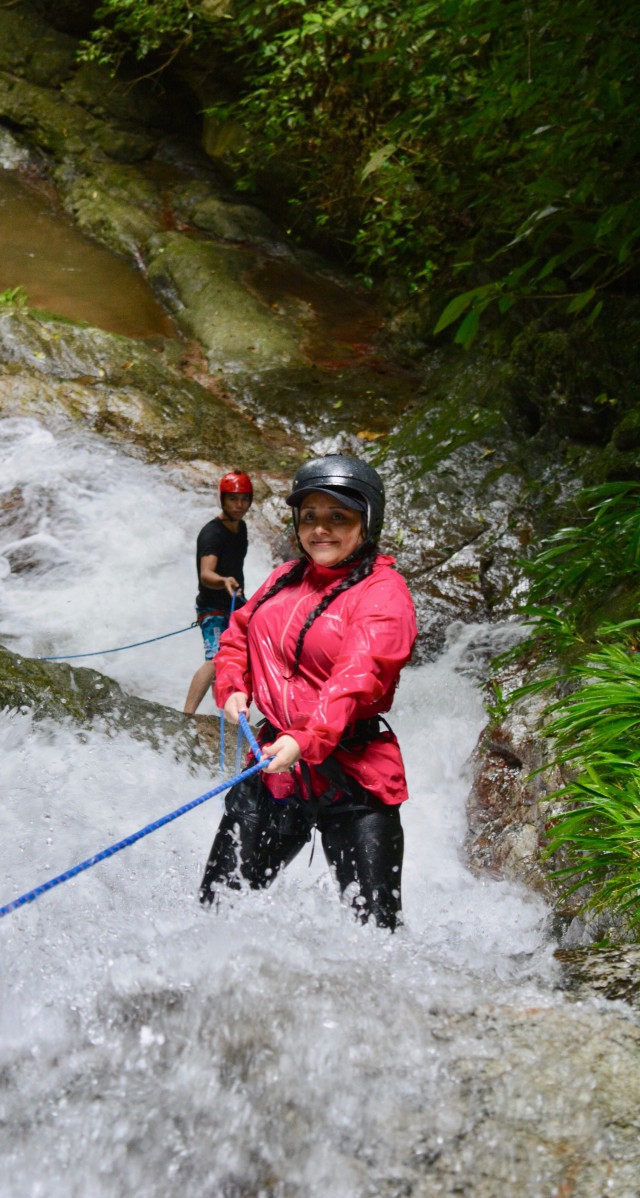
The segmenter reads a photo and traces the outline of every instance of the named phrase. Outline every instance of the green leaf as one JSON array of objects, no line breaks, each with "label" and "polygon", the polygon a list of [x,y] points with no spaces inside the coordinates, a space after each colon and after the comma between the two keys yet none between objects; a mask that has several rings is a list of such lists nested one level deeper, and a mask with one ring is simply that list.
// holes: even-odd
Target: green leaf
[{"label": "green leaf", "polygon": [[398,146],[393,142],[388,142],[372,154],[364,168],[361,174],[361,183],[373,173],[380,169],[389,159],[395,152]]},{"label": "green leaf", "polygon": [[628,260],[631,254],[632,247],[640,236],[640,228],[639,228],[632,231],[629,236],[625,239],[620,248],[618,254],[618,261],[621,265]]},{"label": "green leaf", "polygon": [[478,287],[454,297],[442,312],[434,329],[434,336],[442,331],[457,320],[469,307],[476,297],[481,298],[494,289],[494,284]]},{"label": "green leaf", "polygon": [[585,327],[589,327],[593,324],[600,314],[603,308],[603,301],[600,300],[594,307],[585,320]]},{"label": "green leaf", "polygon": [[461,323],[455,335],[454,342],[461,345],[467,350],[473,342],[477,334],[479,326],[479,314],[477,310],[472,308]]},{"label": "green leaf", "polygon": [[591,301],[595,295],[595,288],[591,288],[575,296],[567,306],[567,313],[577,313],[583,310]]},{"label": "green leaf", "polygon": [[511,309],[515,302],[514,296],[504,295],[499,297],[498,302],[498,308],[501,314],[503,315]]}]

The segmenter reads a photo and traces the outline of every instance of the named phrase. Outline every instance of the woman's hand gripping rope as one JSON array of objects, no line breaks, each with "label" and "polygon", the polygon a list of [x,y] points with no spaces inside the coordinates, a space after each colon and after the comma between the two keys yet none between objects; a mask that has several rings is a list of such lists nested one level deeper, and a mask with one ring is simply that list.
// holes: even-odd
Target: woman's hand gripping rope
[{"label": "woman's hand gripping rope", "polygon": [[300,757],[300,749],[294,738],[286,734],[282,734],[273,743],[260,747],[252,733],[247,720],[247,707],[246,696],[241,692],[235,692],[228,700],[224,710],[226,715],[232,722],[239,723],[245,736],[248,740],[257,760],[265,762],[264,773],[281,773],[290,770]]}]

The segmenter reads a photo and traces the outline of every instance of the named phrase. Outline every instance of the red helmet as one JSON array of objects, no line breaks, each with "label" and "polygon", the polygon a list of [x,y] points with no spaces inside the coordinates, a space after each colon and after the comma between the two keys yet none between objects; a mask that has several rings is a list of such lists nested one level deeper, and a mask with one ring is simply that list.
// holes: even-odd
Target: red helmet
[{"label": "red helmet", "polygon": [[222,508],[223,495],[228,494],[238,494],[249,495],[253,500],[253,487],[250,477],[245,473],[238,471],[232,471],[224,475],[220,481],[219,486],[219,500]]}]

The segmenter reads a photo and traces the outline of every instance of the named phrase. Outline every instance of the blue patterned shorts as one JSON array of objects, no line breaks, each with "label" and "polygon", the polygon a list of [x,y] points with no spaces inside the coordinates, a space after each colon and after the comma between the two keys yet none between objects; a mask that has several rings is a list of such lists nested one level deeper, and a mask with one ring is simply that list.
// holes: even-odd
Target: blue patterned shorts
[{"label": "blue patterned shorts", "polygon": [[205,651],[205,661],[211,661],[218,652],[220,637],[223,631],[228,627],[229,621],[227,616],[220,614],[207,614],[199,623],[203,639]]}]

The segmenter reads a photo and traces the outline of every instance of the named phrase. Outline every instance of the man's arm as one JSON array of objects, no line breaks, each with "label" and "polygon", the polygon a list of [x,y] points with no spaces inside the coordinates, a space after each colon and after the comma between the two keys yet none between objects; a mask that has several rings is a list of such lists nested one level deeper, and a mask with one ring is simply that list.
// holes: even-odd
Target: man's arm
[{"label": "man's arm", "polygon": [[237,580],[232,576],[223,576],[217,572],[218,557],[215,555],[208,555],[201,558],[200,565],[200,582],[209,589],[226,589],[231,596],[240,589]]}]

